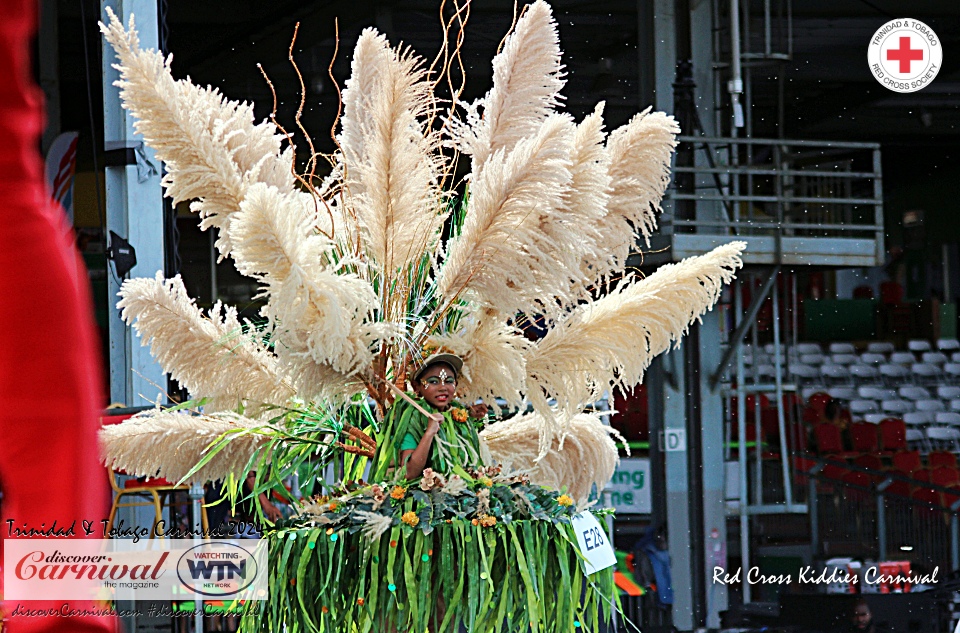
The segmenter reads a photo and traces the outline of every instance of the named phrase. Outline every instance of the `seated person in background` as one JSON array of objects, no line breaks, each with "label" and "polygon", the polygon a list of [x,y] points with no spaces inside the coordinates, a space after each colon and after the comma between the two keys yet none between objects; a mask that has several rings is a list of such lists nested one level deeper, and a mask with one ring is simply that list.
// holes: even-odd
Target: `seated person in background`
[{"label": "seated person in background", "polygon": [[886,633],[887,628],[876,624],[873,620],[872,612],[866,601],[861,598],[854,605],[849,626],[842,630],[849,633]]},{"label": "seated person in background", "polygon": [[849,420],[849,416],[845,416],[840,401],[836,399],[831,399],[826,404],[821,419],[821,423],[828,423],[838,427],[844,433],[847,429]]}]

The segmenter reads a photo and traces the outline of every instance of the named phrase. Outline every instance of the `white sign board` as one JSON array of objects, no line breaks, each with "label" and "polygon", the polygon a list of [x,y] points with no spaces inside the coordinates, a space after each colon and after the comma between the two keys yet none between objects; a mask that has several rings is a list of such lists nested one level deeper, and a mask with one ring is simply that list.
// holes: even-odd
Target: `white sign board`
[{"label": "white sign board", "polygon": [[685,430],[679,429],[669,429],[664,431],[665,445],[665,450],[669,452],[677,452],[686,451],[686,443]]},{"label": "white sign board", "polygon": [[603,570],[616,564],[616,556],[605,530],[593,514],[588,511],[572,517],[572,524],[576,534],[580,550],[585,559],[585,573],[590,574]]},{"label": "white sign board", "polygon": [[609,483],[605,488],[605,502],[609,507],[613,507],[621,514],[648,514],[652,512],[650,469],[650,460],[645,458],[623,458],[619,463]]}]

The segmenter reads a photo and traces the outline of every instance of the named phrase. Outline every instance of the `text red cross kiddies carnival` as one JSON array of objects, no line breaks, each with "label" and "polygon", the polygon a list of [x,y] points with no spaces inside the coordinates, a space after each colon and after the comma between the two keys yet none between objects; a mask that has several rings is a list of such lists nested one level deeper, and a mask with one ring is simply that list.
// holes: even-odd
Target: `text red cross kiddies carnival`
[{"label": "text red cross kiddies carnival", "polygon": [[888,61],[899,61],[899,72],[905,74],[910,72],[910,65],[912,61],[921,61],[924,57],[922,49],[910,49],[910,36],[903,36],[899,38],[899,49],[888,49],[887,56]]}]

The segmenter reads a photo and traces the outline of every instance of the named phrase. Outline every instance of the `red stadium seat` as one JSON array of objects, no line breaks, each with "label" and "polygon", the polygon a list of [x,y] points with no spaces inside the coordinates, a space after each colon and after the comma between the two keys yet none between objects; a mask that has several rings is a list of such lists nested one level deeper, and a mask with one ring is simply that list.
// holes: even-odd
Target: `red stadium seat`
[{"label": "red stadium seat", "polygon": [[850,425],[850,437],[853,451],[867,453],[874,453],[878,451],[878,444],[877,425],[861,422]]},{"label": "red stadium seat", "polygon": [[935,468],[944,466],[948,467],[957,468],[957,459],[955,454],[947,451],[933,451],[927,455],[928,464],[931,468]]},{"label": "red stadium seat", "polygon": [[921,457],[919,451],[900,451],[893,454],[892,458],[894,468],[906,472],[910,472],[922,467]]},{"label": "red stadium seat", "polygon": [[890,418],[883,420],[880,424],[880,439],[882,449],[888,451],[899,451],[906,450],[907,448],[905,423],[901,419]]}]

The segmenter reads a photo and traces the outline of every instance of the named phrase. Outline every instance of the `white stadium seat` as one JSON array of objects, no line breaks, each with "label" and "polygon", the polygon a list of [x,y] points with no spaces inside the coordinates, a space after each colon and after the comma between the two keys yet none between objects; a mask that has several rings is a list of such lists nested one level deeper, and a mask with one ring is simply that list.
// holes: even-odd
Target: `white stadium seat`
[{"label": "white stadium seat", "polygon": [[867,351],[871,353],[886,354],[894,353],[895,349],[893,343],[887,342],[873,342],[869,343],[868,342]]},{"label": "white stadium seat", "polygon": [[865,399],[871,399],[880,401],[897,399],[898,395],[896,390],[887,388],[868,385],[858,387],[857,391],[860,398]]},{"label": "white stadium seat", "polygon": [[940,366],[948,362],[948,358],[943,352],[924,352],[921,358],[922,362],[935,365]]},{"label": "white stadium seat", "polygon": [[937,424],[948,424],[954,426],[960,426],[960,413],[956,412],[938,412],[934,414],[934,419]]},{"label": "white stadium seat", "polygon": [[904,365],[908,366],[913,364],[917,361],[915,355],[911,352],[895,352],[890,355],[889,359],[890,363]]},{"label": "white stadium seat", "polygon": [[949,352],[960,351],[960,342],[956,339],[940,338],[937,342],[937,350],[944,352]]},{"label": "white stadium seat", "polygon": [[951,400],[956,398],[960,398],[960,386],[954,385],[941,385],[937,387],[937,397],[943,400]]},{"label": "white stadium seat", "polygon": [[849,403],[850,412],[856,416],[861,416],[868,413],[875,413],[879,412],[879,407],[876,401],[870,400],[854,400]]},{"label": "white stadium seat", "polygon": [[830,387],[827,391],[831,398],[847,401],[857,400],[857,395],[856,390],[851,387],[845,386],[838,386],[834,387]]},{"label": "white stadium seat", "polygon": [[917,411],[921,411],[936,412],[945,411],[946,407],[942,401],[935,399],[925,399],[916,401],[915,405]]},{"label": "white stadium seat", "polygon": [[919,426],[930,424],[933,420],[933,415],[929,412],[914,411],[905,413],[901,416],[906,425]]},{"label": "white stadium seat", "polygon": [[931,351],[931,346],[929,341],[922,339],[915,340],[908,341],[908,349],[912,352],[919,353]]},{"label": "white stadium seat", "polygon": [[915,410],[914,403],[904,400],[894,399],[896,400],[886,400],[881,403],[882,412],[901,415]]},{"label": "white stadium seat", "polygon": [[898,392],[900,397],[908,400],[917,401],[931,398],[931,394],[926,388],[918,386],[908,385],[899,388]]},{"label": "white stadium seat", "polygon": [[879,371],[876,366],[861,364],[854,364],[849,367],[850,374],[856,382],[863,384],[863,383],[874,382],[879,379]]},{"label": "white stadium seat", "polygon": [[796,352],[801,355],[808,354],[822,354],[822,350],[821,346],[817,343],[798,343],[795,348]]},{"label": "white stadium seat", "polygon": [[855,354],[856,351],[854,345],[850,343],[831,343],[829,347],[829,352],[832,354]]},{"label": "white stadium seat", "polygon": [[882,364],[886,362],[886,357],[884,354],[869,352],[867,352],[860,355],[860,362],[864,364],[877,365]]}]

